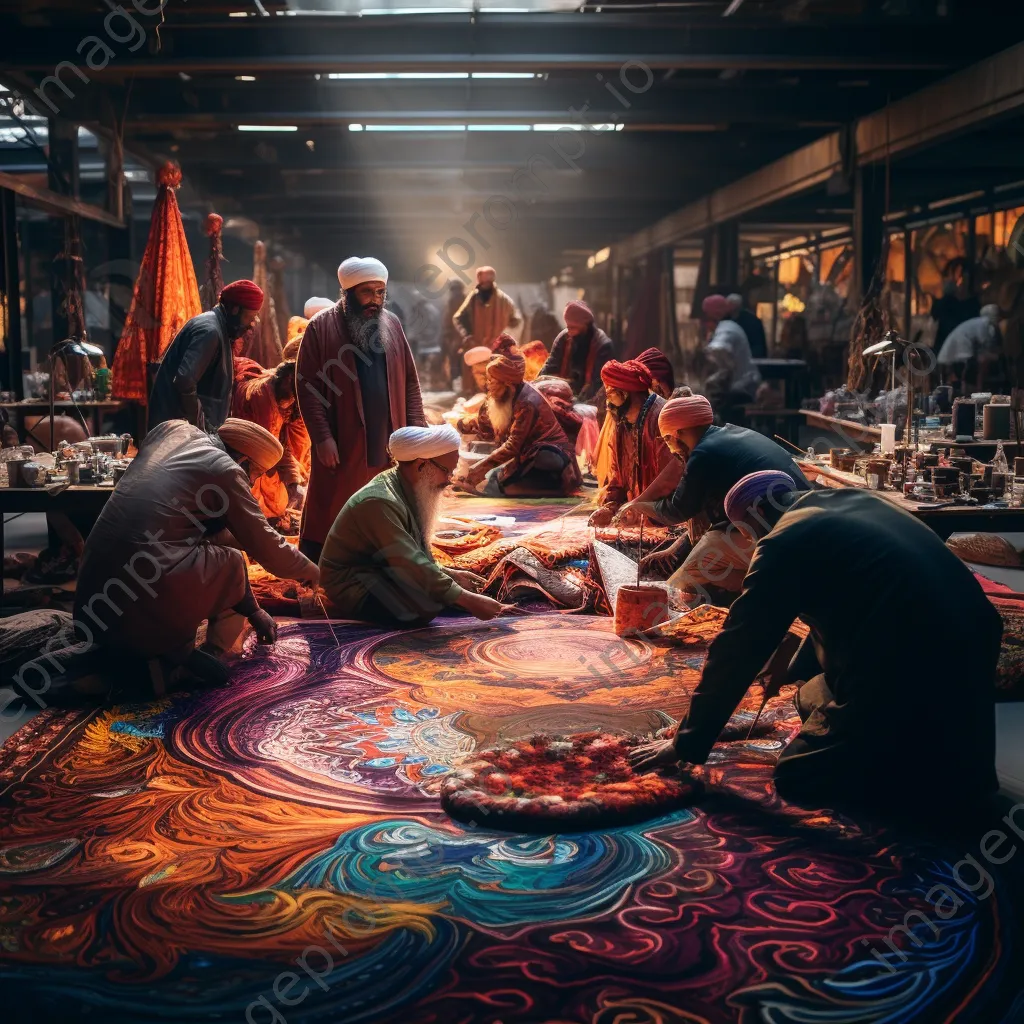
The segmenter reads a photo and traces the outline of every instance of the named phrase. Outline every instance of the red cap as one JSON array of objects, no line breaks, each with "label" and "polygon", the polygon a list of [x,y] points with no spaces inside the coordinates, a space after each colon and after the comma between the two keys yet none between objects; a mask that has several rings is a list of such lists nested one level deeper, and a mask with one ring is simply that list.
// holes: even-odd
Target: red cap
[{"label": "red cap", "polygon": [[221,292],[219,300],[222,305],[230,305],[240,307],[244,309],[257,311],[262,308],[264,300],[263,290],[251,280],[246,279],[233,282],[224,287]]}]

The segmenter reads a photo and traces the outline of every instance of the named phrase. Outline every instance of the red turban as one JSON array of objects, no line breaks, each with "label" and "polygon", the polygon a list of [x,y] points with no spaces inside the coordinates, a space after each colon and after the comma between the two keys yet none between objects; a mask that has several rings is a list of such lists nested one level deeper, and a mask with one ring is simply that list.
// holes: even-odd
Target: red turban
[{"label": "red turban", "polygon": [[524,381],[526,367],[524,358],[516,353],[505,355],[496,355],[487,365],[487,376],[505,385],[516,386]]},{"label": "red turban", "polygon": [[616,388],[628,392],[638,392],[650,390],[653,379],[649,369],[642,363],[635,359],[624,362],[611,360],[604,364],[601,371],[601,378],[606,387]]},{"label": "red turban", "polygon": [[586,326],[594,322],[594,314],[588,305],[580,300],[572,300],[566,304],[563,314],[563,318],[567,325],[580,326]]},{"label": "red turban", "polygon": [[667,435],[682,429],[711,425],[713,421],[713,411],[708,399],[700,395],[689,396],[671,399],[665,403],[659,416],[658,426],[661,433]]},{"label": "red turban", "polygon": [[721,295],[709,295],[702,301],[702,312],[709,318],[716,321],[720,321],[729,317],[734,312],[732,305],[726,297]]},{"label": "red turban", "polygon": [[671,363],[665,354],[659,349],[652,347],[646,350],[636,357],[636,361],[643,363],[649,370],[654,380],[662,384],[667,392],[673,391],[675,384],[674,372]]},{"label": "red turban", "polygon": [[221,304],[235,306],[254,311],[258,311],[262,308],[264,300],[264,292],[254,281],[245,279],[233,282],[222,289],[219,300]]},{"label": "red turban", "polygon": [[502,332],[491,345],[491,350],[496,354],[510,354],[519,352],[515,338],[507,332]]}]

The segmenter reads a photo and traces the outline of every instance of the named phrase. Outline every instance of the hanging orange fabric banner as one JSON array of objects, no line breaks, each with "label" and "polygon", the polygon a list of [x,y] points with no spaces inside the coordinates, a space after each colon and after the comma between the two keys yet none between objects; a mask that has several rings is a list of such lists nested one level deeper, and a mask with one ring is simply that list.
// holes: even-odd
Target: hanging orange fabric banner
[{"label": "hanging orange fabric banner", "polygon": [[164,163],[158,174],[158,192],[153,209],[149,236],[134,290],[133,299],[113,364],[113,396],[119,399],[148,403],[147,364],[159,361],[176,334],[187,321],[201,312],[199,291],[175,193],[182,180],[181,170],[175,163]]}]

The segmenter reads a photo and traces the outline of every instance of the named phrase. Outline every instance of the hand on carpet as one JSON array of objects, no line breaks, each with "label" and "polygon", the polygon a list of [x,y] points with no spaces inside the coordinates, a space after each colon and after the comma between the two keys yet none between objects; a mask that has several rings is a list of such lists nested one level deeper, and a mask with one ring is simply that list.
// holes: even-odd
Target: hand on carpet
[{"label": "hand on carpet", "polygon": [[641,772],[674,765],[680,761],[675,749],[673,739],[668,739],[654,742],[640,746],[631,751],[628,756],[632,768],[637,772]]},{"label": "hand on carpet", "polygon": [[337,468],[340,461],[337,444],[333,438],[329,438],[316,444],[316,450],[317,458],[326,468],[331,469]]},{"label": "hand on carpet", "polygon": [[452,578],[456,583],[464,589],[475,593],[480,593],[487,583],[485,578],[473,572],[466,570],[461,570],[447,569],[446,574]]},{"label": "hand on carpet", "polygon": [[652,552],[641,559],[640,566],[641,574],[655,574],[661,576],[667,576],[677,568],[680,548],[687,539],[685,537],[678,540],[665,549]]},{"label": "hand on carpet", "polygon": [[276,642],[277,636],[277,625],[272,616],[261,608],[248,619],[256,633],[258,644],[272,644]]},{"label": "hand on carpet", "polygon": [[477,618],[485,621],[509,612],[515,607],[505,605],[487,596],[469,591],[465,591],[456,604]]}]

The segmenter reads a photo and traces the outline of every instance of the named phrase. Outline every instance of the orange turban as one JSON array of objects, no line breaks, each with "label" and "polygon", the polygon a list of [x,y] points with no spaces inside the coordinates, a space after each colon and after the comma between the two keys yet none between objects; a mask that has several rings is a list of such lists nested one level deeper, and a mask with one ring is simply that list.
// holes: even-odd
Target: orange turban
[{"label": "orange turban", "polygon": [[491,345],[492,352],[496,354],[509,354],[518,352],[517,342],[513,336],[507,332],[502,332]]},{"label": "orange turban", "polygon": [[548,359],[548,349],[541,340],[532,340],[522,347],[521,351],[526,361],[526,379],[532,381],[539,375]]},{"label": "orange turban", "polygon": [[606,387],[616,388],[628,392],[638,392],[650,390],[653,380],[650,370],[642,363],[635,359],[624,362],[611,360],[604,364],[601,371],[601,378]]},{"label": "orange turban", "polygon": [[713,411],[708,399],[699,394],[686,397],[673,398],[666,402],[661,411],[658,423],[660,432],[665,436],[678,430],[709,425],[713,424]]},{"label": "orange turban", "polygon": [[674,390],[675,384],[674,372],[671,363],[665,354],[659,348],[651,347],[646,350],[636,357],[636,361],[643,363],[649,370],[654,380],[661,384],[668,393]]},{"label": "orange turban", "polygon": [[510,386],[516,386],[522,383],[525,377],[525,360],[521,355],[515,354],[497,355],[487,364],[487,376],[497,381]]},{"label": "orange turban", "polygon": [[309,322],[306,318],[299,316],[293,316],[289,318],[287,326],[287,336],[286,341],[291,342],[302,337]]}]

